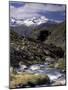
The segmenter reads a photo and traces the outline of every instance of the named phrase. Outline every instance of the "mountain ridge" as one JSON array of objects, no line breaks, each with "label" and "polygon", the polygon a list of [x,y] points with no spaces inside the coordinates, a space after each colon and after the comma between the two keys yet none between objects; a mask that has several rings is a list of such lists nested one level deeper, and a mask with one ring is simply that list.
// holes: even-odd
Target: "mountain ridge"
[{"label": "mountain ridge", "polygon": [[44,16],[39,16],[41,17],[35,17],[24,19],[18,19],[11,17],[10,20],[10,26],[25,25],[28,27],[31,26],[37,26],[42,24],[43,23],[51,23],[55,24],[53,23],[57,24],[63,22],[58,20],[49,19]]}]

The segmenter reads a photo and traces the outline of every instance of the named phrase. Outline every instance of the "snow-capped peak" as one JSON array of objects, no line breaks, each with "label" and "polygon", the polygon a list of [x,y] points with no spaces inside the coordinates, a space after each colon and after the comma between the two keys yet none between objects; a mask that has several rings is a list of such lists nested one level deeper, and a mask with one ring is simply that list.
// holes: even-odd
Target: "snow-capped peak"
[{"label": "snow-capped peak", "polygon": [[20,25],[25,25],[29,27],[30,26],[37,26],[43,23],[49,23],[47,22],[54,23],[60,23],[62,21],[52,20],[54,19],[49,19],[44,16],[39,16],[41,17],[33,17],[25,19],[16,19],[12,17],[11,19],[10,17],[10,25],[15,25],[13,26]]},{"label": "snow-capped peak", "polygon": [[15,23],[16,21],[16,19],[12,17],[11,16],[10,21],[11,23]]},{"label": "snow-capped peak", "polygon": [[16,19],[12,17],[11,17],[9,22],[10,26],[15,26],[16,24]]},{"label": "snow-capped peak", "polygon": [[24,20],[24,24],[27,26],[30,26],[34,24],[35,23],[31,20],[29,19],[25,19],[27,20]]},{"label": "snow-capped peak", "polygon": [[35,25],[39,25],[43,23],[45,23],[49,20],[45,17],[43,16],[39,17],[33,17],[29,19],[24,20],[24,23],[28,26]]},{"label": "snow-capped peak", "polygon": [[29,26],[36,25],[34,26],[39,25],[43,23],[46,23],[48,20],[49,19],[44,16],[40,16],[42,17],[33,17],[25,19],[19,19],[11,18],[10,23],[11,21],[12,26],[14,24],[20,25],[23,24],[27,26]]},{"label": "snow-capped peak", "polygon": [[44,16],[39,17],[43,20],[47,20],[49,19]]}]

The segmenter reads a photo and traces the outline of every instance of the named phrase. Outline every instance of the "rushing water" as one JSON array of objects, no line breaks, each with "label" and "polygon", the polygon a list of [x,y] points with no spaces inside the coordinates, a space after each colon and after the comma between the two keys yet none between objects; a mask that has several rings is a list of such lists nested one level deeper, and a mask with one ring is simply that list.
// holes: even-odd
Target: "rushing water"
[{"label": "rushing water", "polygon": [[[44,63],[46,64],[35,64],[28,67],[24,70],[24,72],[32,73],[36,75],[41,74],[45,74],[49,76],[51,83],[48,85],[49,84],[44,84],[40,86],[50,86],[59,85],[65,85],[65,81],[66,83],[65,78],[65,74],[61,73],[60,70],[59,70],[55,68],[49,68],[48,63]],[[23,71],[22,69],[23,68],[20,68],[16,70],[19,72],[19,73]],[[21,69],[22,71],[18,71]],[[38,87],[38,86],[39,85],[35,86]],[[58,81],[60,82],[55,82]],[[62,84],[60,84],[60,83],[61,83]]]},{"label": "rushing water", "polygon": [[[47,63],[43,65],[38,64],[30,66],[26,71],[27,72],[37,74],[45,74],[49,76],[50,80],[55,80],[62,76],[63,75],[60,71],[60,70],[53,68],[49,68]],[[32,70],[31,66],[32,68],[32,66],[35,67],[35,70]],[[39,68],[40,66],[40,70]],[[37,68],[36,69],[36,67],[37,67]]]},{"label": "rushing water", "polygon": [[[32,73],[36,75],[39,74],[44,74],[48,75],[51,81],[55,81],[60,77],[64,76],[64,74],[59,71],[61,70],[54,68],[49,68],[48,63],[44,63],[46,64],[36,64],[29,66],[31,67],[26,67],[28,68],[23,71],[25,72]],[[18,69],[17,68],[17,72],[20,73],[24,70],[23,69],[22,67]],[[65,78],[64,79],[65,81]]]}]

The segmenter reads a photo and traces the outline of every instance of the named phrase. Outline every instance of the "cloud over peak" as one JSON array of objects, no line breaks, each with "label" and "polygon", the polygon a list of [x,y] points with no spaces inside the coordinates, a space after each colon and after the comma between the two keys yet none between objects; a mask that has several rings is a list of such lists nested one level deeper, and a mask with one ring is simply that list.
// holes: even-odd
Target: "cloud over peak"
[{"label": "cloud over peak", "polygon": [[[37,17],[42,15],[39,13],[42,13],[45,12],[43,13],[50,12],[48,13],[53,12],[65,12],[65,5],[52,4],[48,4],[34,3],[29,3],[15,2],[17,3],[13,2],[15,3],[11,2],[10,3],[10,17],[21,18],[29,18],[35,16]],[[45,14],[44,16],[46,16]]]}]

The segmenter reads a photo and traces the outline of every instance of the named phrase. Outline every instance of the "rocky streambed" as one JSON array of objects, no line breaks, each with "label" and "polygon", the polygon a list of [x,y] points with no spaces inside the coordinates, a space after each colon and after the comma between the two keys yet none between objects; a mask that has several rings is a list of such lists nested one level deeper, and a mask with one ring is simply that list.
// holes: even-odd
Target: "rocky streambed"
[{"label": "rocky streambed", "polygon": [[[61,86],[66,84],[66,78],[65,73],[60,72],[60,70],[55,68],[49,68],[48,63],[44,63],[46,64],[38,64],[30,65],[27,69],[25,66],[25,64],[24,66],[23,64],[20,68],[16,68],[16,71],[18,75],[21,75],[22,73],[27,73],[31,74],[35,76],[42,75],[40,76],[47,75],[49,77],[50,83],[44,83],[39,85],[35,85],[35,87],[43,86],[41,87],[48,86],[60,86],[61,84]],[[20,84],[16,86],[18,87],[16,88],[24,87],[22,86]],[[28,85],[27,85],[25,87],[32,87]],[[23,66],[25,67],[25,69],[23,69]],[[26,75],[27,74],[25,74],[25,75]]]}]

